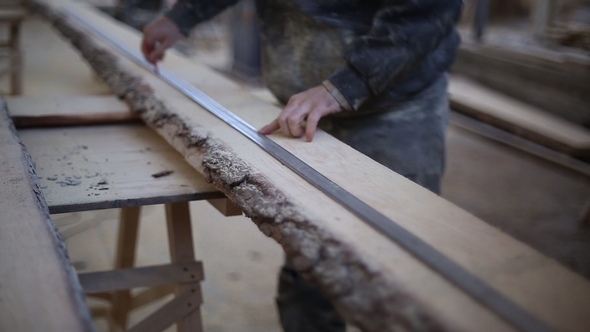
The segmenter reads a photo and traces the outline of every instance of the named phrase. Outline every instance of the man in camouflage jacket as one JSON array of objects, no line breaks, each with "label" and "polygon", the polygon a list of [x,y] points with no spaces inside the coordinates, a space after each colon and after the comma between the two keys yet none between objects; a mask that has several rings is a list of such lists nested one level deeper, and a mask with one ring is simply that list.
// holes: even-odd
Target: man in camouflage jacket
[{"label": "man in camouflage jacket", "polygon": [[[256,0],[260,28],[263,75],[266,86],[286,106],[276,120],[259,130],[265,135],[280,130],[284,135],[312,140],[318,126],[366,155],[438,194],[445,161],[444,140],[448,111],[446,72],[453,61],[459,38],[455,28],[462,8],[462,0]],[[302,280],[288,261],[280,275],[278,303],[282,324],[286,331],[344,331],[344,325],[330,305],[313,286]],[[150,24],[144,30],[143,51],[148,61],[155,63],[163,57],[165,50],[198,24],[209,19],[233,4],[238,0],[179,0],[164,18]]]}]

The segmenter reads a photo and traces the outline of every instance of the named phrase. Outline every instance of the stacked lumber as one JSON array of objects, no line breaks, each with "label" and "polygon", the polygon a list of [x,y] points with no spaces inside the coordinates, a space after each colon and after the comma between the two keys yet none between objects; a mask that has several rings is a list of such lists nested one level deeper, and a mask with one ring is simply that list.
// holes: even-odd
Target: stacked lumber
[{"label": "stacked lumber", "polygon": [[560,152],[579,158],[590,158],[590,131],[576,124],[557,117],[525,103],[495,91],[467,78],[455,74],[450,80],[449,88],[451,105],[453,109],[470,116],[541,144]]},{"label": "stacked lumber", "polygon": [[[366,331],[417,330],[465,330],[494,331],[513,330],[512,326],[394,243],[370,227],[227,125],[146,70],[123,56],[99,39],[87,33],[66,17],[72,13],[97,27],[111,38],[139,51],[140,37],[138,33],[83,5],[65,0],[38,0],[39,10],[71,41],[97,73],[150,127],[161,135],[185,157],[187,161],[238,205],[258,226],[260,230],[280,243],[294,262],[296,269],[320,287],[334,302],[347,321]],[[444,200],[380,165],[321,131],[312,144],[275,135],[273,140],[328,178],[426,242],[548,325],[558,330],[583,331],[590,323],[586,310],[590,303],[590,283],[530,248]],[[255,127],[260,127],[275,118],[280,109],[245,92],[238,86],[207,68],[193,64],[172,53],[168,55],[162,67],[193,84]]]}]

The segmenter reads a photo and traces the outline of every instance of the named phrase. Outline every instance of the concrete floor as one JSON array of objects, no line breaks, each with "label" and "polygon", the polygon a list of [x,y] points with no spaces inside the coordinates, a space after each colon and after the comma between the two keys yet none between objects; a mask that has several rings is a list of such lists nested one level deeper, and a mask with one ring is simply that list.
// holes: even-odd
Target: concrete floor
[{"label": "concrete floor", "polygon": [[578,223],[580,215],[590,200],[590,179],[576,172],[452,126],[447,139],[448,157],[447,171],[443,183],[442,196],[480,218],[535,248],[590,279],[590,228],[583,229]]},{"label": "concrete floor", "polygon": [[[453,127],[450,128],[448,142],[448,168],[443,187],[443,196],[481,218],[585,275],[590,278],[590,232],[577,227],[577,218],[590,196],[590,179],[560,167]],[[206,331],[280,331],[274,307],[274,297],[277,273],[282,261],[282,252],[277,244],[263,236],[249,220],[243,217],[223,217],[206,203],[193,201],[191,208],[197,258],[204,262],[206,278],[202,285],[204,295],[203,318]],[[42,46],[44,53],[26,52],[25,83],[25,94],[58,94],[66,92],[58,87],[57,81],[88,81],[90,72],[72,50],[37,20],[28,20],[23,32],[24,49]],[[103,210],[52,216],[66,238],[71,258],[79,271],[90,271],[110,268],[113,258],[118,210]],[[138,265],[168,262],[168,254],[163,210],[162,206],[148,206],[143,209],[139,248]],[[77,86],[87,93],[105,93],[105,86],[95,81],[91,86]],[[147,314],[152,308],[146,308],[131,316],[132,323]],[[105,321],[99,319],[96,324],[100,331],[106,330]],[[198,52],[201,60],[208,58],[205,52]],[[101,305],[92,299],[90,305]],[[226,60],[216,57],[212,62]],[[64,57],[71,57],[72,61],[64,61]]]}]

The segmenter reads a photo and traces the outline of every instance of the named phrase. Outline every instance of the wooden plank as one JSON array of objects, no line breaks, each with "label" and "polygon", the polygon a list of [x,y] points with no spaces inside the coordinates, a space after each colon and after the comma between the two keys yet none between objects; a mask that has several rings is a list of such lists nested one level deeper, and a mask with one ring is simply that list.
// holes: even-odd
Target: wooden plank
[{"label": "wooden plank", "polygon": [[149,287],[175,283],[182,283],[200,281],[203,279],[203,271],[201,262],[187,262],[189,263],[172,264],[124,269],[120,269],[109,271],[85,273],[79,275],[80,282],[86,294],[107,292],[142,287]]},{"label": "wooden plank", "polygon": [[94,330],[88,309],[85,304],[78,280],[68,259],[65,245],[50,218],[46,203],[39,189],[32,161],[21,145],[7,113],[5,103],[0,98],[0,164],[3,168],[0,177],[0,331],[90,331]]},{"label": "wooden plank", "polygon": [[449,118],[452,125],[465,129],[478,135],[504,144],[525,152],[530,155],[533,155],[575,171],[586,176],[590,177],[590,164],[546,147],[526,139],[504,130],[482,122],[471,117],[452,111]]},{"label": "wooden plank", "polygon": [[225,198],[223,199],[214,199],[208,200],[209,203],[222,214],[225,216],[235,216],[242,215],[243,212],[240,207],[231,202],[229,199]]},{"label": "wooden plank", "polygon": [[[296,268],[314,281],[334,302],[347,321],[366,331],[388,331],[396,329],[419,330],[435,329],[493,331],[511,330],[510,326],[387,239],[377,233],[236,132],[151,74],[118,55],[105,44],[78,31],[61,18],[49,14],[60,29],[75,40],[96,71],[138,111],[143,110],[142,118],[173,145],[194,167],[202,172],[244,210],[265,234],[277,240],[294,260]],[[480,220],[374,162],[320,131],[312,144],[275,135],[271,138],[342,187],[395,221],[446,255],[557,330],[584,331],[590,322],[586,309],[590,304],[590,284],[586,280]],[[275,118],[280,109],[245,93],[237,86],[207,68],[189,63],[173,53],[168,54],[162,68],[186,79],[258,128]],[[137,33],[82,5],[46,0],[55,10],[64,4],[113,38],[139,50],[140,39]],[[114,71],[137,75],[152,88],[153,93],[130,90],[129,85],[109,75]],[[108,52],[96,57],[99,48]]]},{"label": "wooden plank", "polygon": [[29,129],[19,131],[19,135],[38,166],[39,181],[52,213],[57,213],[166,203],[181,200],[195,200],[225,197],[184,161],[182,157],[154,132],[142,125],[115,125],[111,126],[101,126],[62,128]]},{"label": "wooden plank", "polygon": [[[141,207],[123,207],[120,212],[118,233],[117,236],[117,243],[114,266],[115,269],[124,269],[134,267],[137,253],[137,245],[140,221]],[[131,295],[131,290],[128,289],[113,293],[113,298],[111,304],[111,310],[112,314],[111,321],[123,330],[127,330],[128,319],[131,309],[132,296]]]},{"label": "wooden plank", "polygon": [[570,155],[580,157],[590,157],[590,131],[576,124],[567,121],[507,96],[503,95],[476,82],[455,74],[450,80],[449,88],[451,105],[453,109],[527,138],[534,141]]},{"label": "wooden plank", "polygon": [[184,317],[188,315],[198,307],[198,299],[195,294],[188,291],[187,292],[180,294],[174,299],[140,322],[138,323],[129,330],[131,332],[158,332],[162,331]]},{"label": "wooden plank", "polygon": [[7,102],[10,114],[17,128],[27,128],[61,126],[71,126],[88,125],[111,124],[133,122],[139,121],[138,115],[130,112],[127,105],[113,96],[99,95],[53,95],[55,96],[15,97],[7,98]]},{"label": "wooden plank", "polygon": [[[195,257],[189,205],[186,202],[168,204],[165,206],[166,214],[166,220],[169,243],[171,261],[174,263],[191,263],[195,261]],[[193,310],[177,322],[178,332],[201,332],[203,329],[201,317],[200,306],[202,303],[202,298],[200,282],[203,278],[202,269],[200,276],[191,273],[192,281],[178,284],[176,288],[176,295],[181,296],[186,293],[190,293],[193,297],[192,304]]]},{"label": "wooden plank", "polygon": [[173,285],[166,285],[143,290],[141,291],[134,296],[132,300],[132,308],[135,309],[151,303],[164,297],[170,295],[174,294],[176,287]]}]

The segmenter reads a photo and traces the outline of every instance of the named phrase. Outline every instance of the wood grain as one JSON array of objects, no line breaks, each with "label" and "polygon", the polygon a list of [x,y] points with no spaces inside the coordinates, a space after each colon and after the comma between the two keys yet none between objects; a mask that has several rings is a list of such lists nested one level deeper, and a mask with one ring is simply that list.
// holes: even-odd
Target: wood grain
[{"label": "wood grain", "polygon": [[150,287],[168,284],[202,281],[203,277],[203,268],[201,262],[188,262],[179,264],[170,264],[154,266],[125,269],[119,269],[111,271],[85,273],[78,275],[85,294],[115,291],[141,287]]},{"label": "wood grain", "polygon": [[[181,200],[194,200],[226,197],[213,186],[205,181],[203,176],[190,167],[176,151],[150,129],[142,125],[114,125],[110,126],[98,126],[63,128],[28,129],[19,131],[20,136],[38,167],[39,182],[44,193],[52,213],[57,213],[166,203]],[[155,177],[153,176],[164,171],[172,172],[168,176]]]},{"label": "wood grain", "polygon": [[[256,222],[261,231],[277,240],[294,260],[297,269],[325,291],[348,321],[366,331],[415,330],[458,330],[497,331],[512,330],[510,326],[404,251],[366,225],[236,132],[151,74],[118,55],[105,44],[78,31],[51,10],[47,15],[60,30],[72,39],[100,76],[142,116],[143,120],[185,156],[191,165],[205,174]],[[586,280],[480,220],[374,162],[320,131],[312,144],[275,135],[271,138],[336,183],[424,240],[557,330],[584,331],[590,323],[586,310],[590,303],[590,285]],[[281,110],[242,91],[240,87],[202,66],[192,64],[171,52],[162,67],[189,81],[257,128],[271,121]],[[113,38],[139,50],[138,34],[85,6],[47,0],[43,1],[56,11],[64,4]],[[144,90],[135,78],[140,79],[151,88]],[[109,74],[114,65],[119,79]]]},{"label": "wood grain", "polygon": [[0,98],[0,163],[3,167],[0,176],[0,331],[93,331],[93,327],[89,312],[84,302],[80,286],[72,266],[68,259],[65,245],[50,218],[48,209],[38,185],[32,161],[21,145],[9,118],[4,101]]},{"label": "wood grain", "polygon": [[11,97],[6,99],[9,111],[15,125],[19,129],[25,128],[92,125],[107,124],[113,124],[131,122],[136,122],[140,120],[138,115],[130,112],[129,107],[123,102],[113,96],[103,95],[52,95],[54,96],[18,97]]}]

